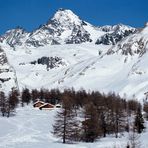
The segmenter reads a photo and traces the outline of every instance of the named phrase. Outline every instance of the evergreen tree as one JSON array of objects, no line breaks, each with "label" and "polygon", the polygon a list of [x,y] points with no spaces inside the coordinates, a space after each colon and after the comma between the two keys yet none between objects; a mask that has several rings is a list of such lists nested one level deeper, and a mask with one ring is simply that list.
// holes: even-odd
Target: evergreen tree
[{"label": "evergreen tree", "polygon": [[143,116],[141,111],[141,107],[140,104],[137,110],[137,113],[136,114],[134,123],[136,131],[139,133],[143,133],[141,132],[145,129],[144,125],[144,121]]}]

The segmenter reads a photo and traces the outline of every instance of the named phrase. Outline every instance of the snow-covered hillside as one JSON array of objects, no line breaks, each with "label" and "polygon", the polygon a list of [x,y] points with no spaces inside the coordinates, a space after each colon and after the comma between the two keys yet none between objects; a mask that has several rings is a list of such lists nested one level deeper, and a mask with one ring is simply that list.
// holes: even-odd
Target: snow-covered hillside
[{"label": "snow-covered hillside", "polygon": [[111,26],[107,26],[101,27],[99,28],[101,29],[107,32],[109,32],[98,38],[98,40],[96,42],[96,44],[101,44],[110,45],[114,45],[118,42],[122,40],[124,38],[131,34],[132,34],[137,31],[136,29],[129,26],[127,26],[122,24],[118,24],[118,25]]},{"label": "snow-covered hillside", "polygon": [[[147,24],[144,29],[137,29],[121,24],[113,26],[108,26],[96,27],[82,20],[70,10],[59,9],[49,21],[34,31],[29,33],[20,27],[9,31],[7,33],[0,37],[0,45],[6,54],[10,66],[13,67],[16,73],[15,78],[17,80],[19,88],[27,87],[31,89],[34,88],[40,89],[41,88],[57,88],[63,89],[69,87],[73,87],[77,90],[81,88],[88,90],[98,90],[104,92],[114,91],[122,95],[127,94],[128,97],[132,97],[135,94],[138,99],[145,98],[144,93],[148,91],[147,68],[148,30]],[[3,88],[7,89],[7,85]]]},{"label": "snow-covered hillside", "polygon": [[[6,94],[13,89],[17,89],[21,90],[24,88],[34,89],[47,88],[45,89],[59,88],[61,92],[66,88],[74,88],[77,90],[83,88],[87,91],[91,90],[95,90],[107,93],[113,91],[124,97],[126,93],[126,98],[133,98],[133,96],[142,102],[145,97],[145,93],[148,92],[148,22],[144,28],[138,29],[122,24],[101,26],[97,27],[85,21],[84,21],[70,10],[60,9],[47,22],[32,32],[28,32],[24,29],[20,27],[7,31],[4,35],[0,36],[0,91],[6,92]],[[18,107],[16,110],[17,115],[9,118],[0,118],[0,148],[46,148],[50,147],[55,148],[112,148],[116,147],[121,148],[126,147],[128,140],[128,134],[120,135],[120,138],[115,138],[110,134],[106,138],[102,138],[93,143],[86,143],[62,144],[59,139],[54,137],[51,132],[55,114],[58,109],[54,109],[50,111],[40,110],[33,108],[30,103],[30,106]],[[141,148],[148,148],[148,143],[147,139],[148,133],[147,128],[141,135],[140,139],[139,139],[142,144]],[[145,126],[147,127],[148,123],[146,122]]]},{"label": "snow-covered hillside", "polygon": [[16,77],[14,68],[10,65],[8,59],[7,61],[7,57],[4,51],[2,51],[4,50],[0,48],[0,90],[9,93],[7,92],[11,91],[12,87],[14,89],[18,89],[17,84],[17,79]]},{"label": "snow-covered hillside", "polygon": [[[17,115],[13,117],[7,118],[0,118],[0,130],[1,128],[0,137],[0,148],[40,148],[42,147],[47,148],[51,147],[52,148],[100,148],[113,148],[115,147],[120,148],[125,148],[129,140],[128,135],[126,132],[125,134],[120,136],[120,138],[115,138],[115,136],[113,135],[108,136],[105,138],[98,139],[97,142],[91,143],[85,143],[81,142],[72,144],[62,144],[60,140],[53,136],[51,132],[52,130],[52,126],[54,122],[54,116],[57,110],[57,109],[49,111],[45,110],[41,110],[35,109],[31,106],[26,106],[28,107],[22,107],[17,109]],[[141,148],[147,148],[148,146],[147,135],[148,137],[148,131],[143,132],[138,140],[141,144]]]},{"label": "snow-covered hillside", "polygon": [[[21,48],[16,50],[10,49],[5,48],[6,53],[11,64],[15,68],[18,82],[19,88],[27,87],[31,89],[34,88],[57,88],[63,89],[69,87],[73,87],[78,90],[83,87],[87,90],[99,90],[105,92],[114,91],[123,95],[125,93],[132,97],[133,94],[140,98],[144,97],[143,93],[147,91],[147,83],[146,78],[147,78],[145,73],[139,74],[134,72],[137,65],[139,60],[145,62],[142,66],[146,65],[146,54],[142,58],[138,55],[125,55],[118,53],[108,54],[112,46],[108,46],[100,45],[98,46],[90,44],[83,44],[81,45],[60,45],[48,46],[32,49],[27,49]],[[64,63],[51,69],[47,69],[47,65],[41,64],[31,64],[31,62],[43,57],[59,57]],[[143,60],[145,56],[145,61]]]}]

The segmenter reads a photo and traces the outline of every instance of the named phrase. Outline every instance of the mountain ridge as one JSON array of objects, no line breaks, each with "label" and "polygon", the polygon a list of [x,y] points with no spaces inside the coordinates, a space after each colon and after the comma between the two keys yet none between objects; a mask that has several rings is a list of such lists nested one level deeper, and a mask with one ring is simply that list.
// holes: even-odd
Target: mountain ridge
[{"label": "mountain ridge", "polygon": [[[118,38],[116,40],[119,41],[126,36],[128,36],[124,34],[128,34],[126,32],[129,34],[133,33],[137,30],[135,28],[121,24],[116,25],[112,26],[97,27],[85,21],[80,19],[80,17],[75,14],[70,10],[68,9],[64,9],[60,8],[47,22],[31,32],[29,32],[25,31],[25,29],[18,27],[15,29],[10,30],[5,33],[5,34],[1,36],[1,42],[4,42],[12,47],[18,46],[31,47],[36,47],[43,46],[49,44],[53,45],[54,44],[79,44],[87,42],[93,42],[97,44],[101,44],[101,43],[105,44],[105,42],[103,41],[98,42],[98,38],[102,37],[101,41],[102,40],[107,40],[103,38],[103,36],[112,32],[111,37],[114,32],[114,37],[111,39],[108,40],[115,40],[113,38]],[[115,43],[111,41],[107,41],[111,44],[115,44]],[[121,31],[123,35],[118,36],[120,33],[121,35]]]},{"label": "mountain ridge", "polygon": [[[44,88],[50,89],[55,88],[64,89],[73,87],[77,90],[83,88],[89,91],[98,90],[106,93],[113,91],[123,96],[127,94],[130,99],[134,95],[140,99],[144,99],[144,95],[148,90],[148,81],[147,83],[148,75],[147,59],[148,55],[148,30],[147,23],[143,29],[137,29],[121,24],[109,26],[96,27],[82,20],[72,12],[68,10],[59,10],[55,17],[34,31],[29,33],[19,27],[16,29],[9,31],[3,36],[1,38],[2,41],[0,45],[8,60],[8,66],[13,67],[14,71],[12,71],[11,80],[16,80],[18,84],[11,82],[12,86],[17,86],[20,90],[26,87],[30,89],[37,88],[37,89]],[[6,89],[11,85],[4,83],[3,87]],[[98,39],[102,43],[95,44]],[[71,20],[71,18],[75,18],[75,20]],[[64,16],[66,12],[68,15]]]}]

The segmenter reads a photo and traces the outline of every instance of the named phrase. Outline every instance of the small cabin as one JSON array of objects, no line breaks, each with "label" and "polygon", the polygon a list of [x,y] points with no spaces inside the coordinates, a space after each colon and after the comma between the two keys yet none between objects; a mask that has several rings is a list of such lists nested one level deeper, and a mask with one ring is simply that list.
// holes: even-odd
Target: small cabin
[{"label": "small cabin", "polygon": [[33,105],[33,107],[37,107],[38,108],[45,104],[44,102],[37,100],[39,101],[36,101]]},{"label": "small cabin", "polygon": [[50,110],[54,108],[55,106],[54,105],[49,103],[46,103],[44,104],[38,108],[41,110]]}]

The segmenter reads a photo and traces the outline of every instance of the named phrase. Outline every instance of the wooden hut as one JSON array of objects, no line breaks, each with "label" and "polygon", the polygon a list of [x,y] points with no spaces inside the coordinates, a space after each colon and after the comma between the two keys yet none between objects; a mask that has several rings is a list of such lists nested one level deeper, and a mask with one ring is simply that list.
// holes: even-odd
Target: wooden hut
[{"label": "wooden hut", "polygon": [[40,100],[36,101],[33,105],[33,107],[37,107],[38,108],[43,105],[46,104],[42,101],[38,101]]},{"label": "wooden hut", "polygon": [[54,105],[49,103],[46,103],[44,104],[38,108],[41,110],[50,110],[54,108],[55,106]]}]

